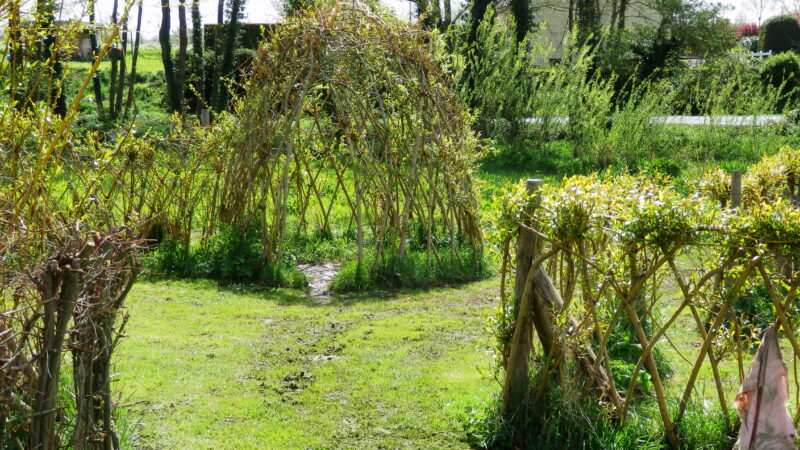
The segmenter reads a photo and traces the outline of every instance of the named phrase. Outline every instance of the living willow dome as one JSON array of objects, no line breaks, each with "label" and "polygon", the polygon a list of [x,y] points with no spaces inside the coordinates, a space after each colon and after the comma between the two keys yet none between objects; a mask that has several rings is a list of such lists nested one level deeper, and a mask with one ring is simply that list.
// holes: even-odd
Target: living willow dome
[{"label": "living willow dome", "polygon": [[443,68],[444,61],[440,43],[431,34],[358,4],[327,3],[290,20],[273,33],[260,47],[248,88],[237,108],[237,137],[219,197],[221,220],[231,223],[258,223],[261,228],[264,256],[269,262],[281,258],[288,238],[305,233],[349,233],[356,240],[359,264],[368,254],[375,263],[388,257],[404,258],[411,252],[425,252],[428,264],[459,260],[465,249],[481,250],[481,238],[473,173],[478,150],[477,139],[471,129],[469,112],[459,104],[452,88],[452,78]]}]

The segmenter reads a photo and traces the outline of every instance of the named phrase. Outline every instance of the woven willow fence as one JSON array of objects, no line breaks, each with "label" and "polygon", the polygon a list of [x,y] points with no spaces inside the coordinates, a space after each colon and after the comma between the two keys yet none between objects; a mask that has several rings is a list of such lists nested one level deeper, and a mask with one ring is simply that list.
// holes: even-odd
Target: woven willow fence
[{"label": "woven willow fence", "polygon": [[[243,227],[259,224],[265,261],[280,260],[284,252],[289,219],[295,234],[310,228],[328,231],[337,221],[342,228],[355,231],[359,264],[368,244],[376,262],[387,256],[405,257],[412,227],[423,230],[428,260],[437,263],[446,255],[457,258],[460,242],[478,250],[482,244],[477,214],[478,207],[472,177],[477,156],[477,140],[470,128],[471,119],[450,88],[453,79],[445,70],[437,37],[357,4],[329,3],[290,19],[265,41],[253,66],[249,89],[238,105],[231,146],[235,149],[223,161],[213,197],[215,219]],[[440,256],[440,243],[448,242]]]},{"label": "woven willow fence", "polygon": [[[555,379],[583,379],[584,395],[599,398],[616,420],[626,422],[643,370],[649,375],[669,446],[678,447],[679,437],[677,430],[707,364],[720,408],[732,430],[729,409],[733,402],[719,368],[724,361],[735,361],[740,383],[745,374],[751,347],[760,332],[749,325],[744,314],[734,312],[733,303],[756,286],[765,289],[775,313],[777,325],[792,351],[787,357],[795,361],[800,355],[796,298],[800,277],[796,261],[800,261],[799,154],[786,149],[749,169],[743,179],[719,171],[710,173],[695,183],[689,196],[678,192],[668,179],[657,176],[631,175],[603,178],[596,175],[571,177],[559,186],[542,186],[539,180],[530,180],[505,197],[503,213],[496,221],[495,231],[503,249],[502,308],[512,311],[508,328],[501,335],[500,351],[506,371],[502,411],[508,419],[522,407],[540,400],[547,385]],[[686,315],[701,343],[689,360],[693,362],[675,413],[665,392],[665,375],[654,357],[655,349],[671,345],[670,336],[689,331],[676,325]],[[630,334],[642,351],[627,385],[616,385],[609,350],[609,338],[621,329]],[[538,384],[530,387],[529,365],[534,330],[539,339],[544,362]],[[800,385],[795,372],[794,422],[800,420]],[[666,306],[668,288],[680,296],[674,307]],[[516,266],[516,278],[513,284],[506,279]]]}]

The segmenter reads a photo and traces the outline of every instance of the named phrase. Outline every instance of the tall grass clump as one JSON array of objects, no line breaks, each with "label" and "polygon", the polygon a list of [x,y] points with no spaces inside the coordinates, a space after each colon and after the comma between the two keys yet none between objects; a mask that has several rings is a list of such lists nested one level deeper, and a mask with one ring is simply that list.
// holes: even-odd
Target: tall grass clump
[{"label": "tall grass clump", "polygon": [[[579,400],[570,387],[560,387],[546,392],[542,399],[543,408],[529,408],[513,418],[514,423],[503,420],[499,412],[500,399],[496,398],[471,406],[458,416],[467,440],[474,448],[495,449],[535,448],[545,450],[577,449],[588,450],[626,450],[631,449],[660,450],[669,448],[660,425],[657,407],[652,401],[637,404],[628,420],[620,424],[603,409],[592,403]],[[730,434],[723,416],[719,411],[710,411],[695,403],[688,408],[680,427],[681,436],[680,449],[728,449],[733,447],[736,438]],[[527,430],[521,436],[518,430]]]},{"label": "tall grass clump", "polygon": [[452,252],[443,253],[440,261],[431,261],[423,250],[412,250],[403,258],[388,256],[378,259],[369,254],[362,264],[355,261],[345,264],[332,282],[331,291],[338,292],[365,291],[382,288],[428,288],[477,281],[491,275],[490,263],[483,253],[462,244],[454,257]]},{"label": "tall grass clump", "polygon": [[166,238],[150,253],[143,260],[144,267],[150,270],[152,275],[169,275],[183,277],[212,279],[227,283],[249,283],[297,288],[302,288],[308,285],[304,275],[295,268],[293,261],[267,262],[262,258],[260,237],[256,227],[242,230],[232,226],[223,226],[219,232],[206,241],[194,244],[187,249],[186,244],[171,238]]}]

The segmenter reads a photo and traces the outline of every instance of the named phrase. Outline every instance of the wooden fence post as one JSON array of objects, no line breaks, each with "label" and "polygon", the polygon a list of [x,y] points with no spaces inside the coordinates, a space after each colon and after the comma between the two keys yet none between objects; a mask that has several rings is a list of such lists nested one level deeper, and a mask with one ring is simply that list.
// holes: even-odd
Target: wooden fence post
[{"label": "wooden fence post", "polygon": [[[507,362],[501,409],[502,416],[507,420],[513,420],[513,417],[529,399],[530,392],[529,381],[529,360],[532,347],[532,334],[535,326],[545,354],[549,361],[559,364],[562,350],[558,345],[555,328],[549,312],[558,313],[563,311],[563,302],[558,291],[540,263],[534,270],[533,264],[541,255],[542,241],[531,231],[521,227],[519,235],[517,254],[517,270],[515,284],[516,321]],[[616,398],[616,393],[610,393],[609,376],[602,367],[598,366],[597,357],[589,345],[580,348],[576,353],[581,368],[591,380],[592,384],[600,394]],[[538,194],[542,184],[541,180],[531,179],[526,182],[527,191],[530,197],[527,207],[528,214],[523,218],[522,225],[535,228],[535,220],[531,220],[533,210],[541,204],[541,198]],[[580,325],[567,314],[568,325],[576,330]],[[544,387],[547,383],[542,383],[539,387]],[[537,399],[541,392],[537,390]]]},{"label": "wooden fence post", "polygon": [[742,174],[740,170],[732,170],[731,180],[730,203],[730,208],[738,208],[741,206],[742,194]]},{"label": "wooden fence post", "polygon": [[[742,174],[740,170],[733,170],[731,174],[731,184],[729,206],[730,209],[737,209],[741,206],[742,192]],[[733,281],[731,277],[726,275],[723,271],[719,275],[720,279],[723,281],[726,288],[730,287]],[[730,248],[728,251],[729,258],[732,257],[735,252],[735,248]]]},{"label": "wooden fence post", "polygon": [[[516,274],[514,290],[514,311],[518,313],[520,300],[524,291],[526,279],[535,255],[539,254],[541,244],[535,235],[527,230],[520,229],[517,245],[517,257]],[[526,191],[529,197],[529,201],[526,210],[528,214],[523,220],[523,224],[530,226],[532,225],[530,218],[533,211],[541,202],[541,197],[538,192],[543,184],[542,179],[528,179],[526,182]]]},{"label": "wooden fence post", "polygon": [[[507,418],[518,410],[519,406],[525,402],[529,393],[529,369],[528,365],[532,342],[531,294],[526,299],[524,294],[529,273],[534,259],[538,253],[539,239],[531,232],[521,227],[517,245],[517,264],[514,294],[514,300],[516,319],[511,346],[506,368],[506,378],[503,392],[502,415]],[[527,179],[526,184],[526,191],[529,197],[527,208],[528,213],[523,219],[523,224],[528,226],[532,225],[531,214],[542,198],[537,194],[544,181],[539,179]]]},{"label": "wooden fence post", "polygon": [[204,127],[210,126],[210,114],[209,109],[208,109],[203,108],[201,112],[200,118],[201,126]]}]

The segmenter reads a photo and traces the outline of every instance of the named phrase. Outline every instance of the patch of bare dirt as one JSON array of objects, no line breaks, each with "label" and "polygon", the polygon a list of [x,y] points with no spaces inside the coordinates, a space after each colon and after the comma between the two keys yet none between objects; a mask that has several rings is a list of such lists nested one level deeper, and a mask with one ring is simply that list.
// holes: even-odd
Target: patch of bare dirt
[{"label": "patch of bare dirt", "polygon": [[329,287],[333,279],[341,268],[341,264],[333,263],[302,263],[297,266],[298,270],[304,273],[309,282],[309,297],[322,297],[320,298],[330,297],[331,293]]}]

